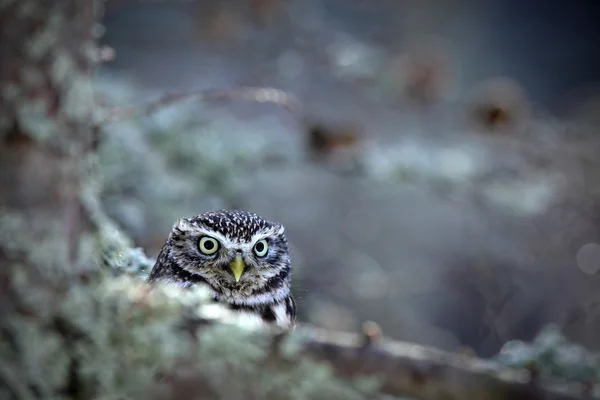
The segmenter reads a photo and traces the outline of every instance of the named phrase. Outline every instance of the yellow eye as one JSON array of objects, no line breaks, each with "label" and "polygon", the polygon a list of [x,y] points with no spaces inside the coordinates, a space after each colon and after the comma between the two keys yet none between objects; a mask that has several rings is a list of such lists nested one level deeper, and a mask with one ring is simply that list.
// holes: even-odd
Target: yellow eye
[{"label": "yellow eye", "polygon": [[263,239],[263,240],[258,241],[254,246],[254,251],[257,256],[262,257],[266,255],[268,251],[268,246],[267,241]]},{"label": "yellow eye", "polygon": [[206,255],[211,255],[215,253],[216,253],[219,248],[219,242],[215,239],[207,236],[203,236],[199,241],[198,247],[201,252]]}]

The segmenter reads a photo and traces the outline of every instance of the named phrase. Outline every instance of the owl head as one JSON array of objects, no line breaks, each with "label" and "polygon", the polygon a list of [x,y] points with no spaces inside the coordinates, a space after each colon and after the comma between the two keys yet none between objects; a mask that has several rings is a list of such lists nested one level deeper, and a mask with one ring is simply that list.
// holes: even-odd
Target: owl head
[{"label": "owl head", "polygon": [[224,300],[246,304],[261,303],[268,298],[287,295],[289,291],[290,273],[290,261],[287,242],[282,225],[268,221],[253,213],[235,210],[210,211],[192,218],[182,218],[175,223],[163,251],[167,250],[166,256],[173,267],[182,269],[194,277],[208,283],[214,292],[215,296]]}]

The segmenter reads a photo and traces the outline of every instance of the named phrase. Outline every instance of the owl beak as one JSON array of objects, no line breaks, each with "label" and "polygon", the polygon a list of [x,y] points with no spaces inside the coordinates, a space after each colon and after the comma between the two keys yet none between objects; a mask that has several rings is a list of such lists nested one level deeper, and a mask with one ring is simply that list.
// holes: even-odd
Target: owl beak
[{"label": "owl beak", "polygon": [[235,259],[231,262],[230,261],[229,267],[233,274],[236,281],[236,282],[240,282],[239,281],[243,272],[245,268],[245,265],[240,254],[237,254]]}]

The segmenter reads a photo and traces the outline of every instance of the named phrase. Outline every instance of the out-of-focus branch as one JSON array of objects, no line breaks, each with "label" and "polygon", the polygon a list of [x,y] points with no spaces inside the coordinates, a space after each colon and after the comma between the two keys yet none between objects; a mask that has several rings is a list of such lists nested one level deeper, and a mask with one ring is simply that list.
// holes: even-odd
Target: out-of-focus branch
[{"label": "out-of-focus branch", "polygon": [[99,122],[99,124],[116,122],[126,119],[134,117],[152,114],[161,108],[178,102],[190,100],[203,101],[230,100],[246,100],[264,103],[273,103],[281,106],[293,112],[299,109],[300,103],[295,96],[282,90],[274,88],[267,88],[248,87],[244,88],[239,88],[220,90],[209,90],[173,93],[162,96],[155,100],[142,104],[115,108],[106,112]]},{"label": "out-of-focus branch", "polygon": [[[272,338],[267,362],[271,365],[285,364],[291,362],[284,351],[286,340],[299,346],[298,355],[329,364],[338,376],[345,379],[364,377],[376,377],[381,385],[381,392],[393,396],[408,397],[421,400],[462,400],[466,399],[489,400],[509,399],[514,400],[581,400],[590,398],[584,385],[552,382],[539,378],[526,369],[511,368],[467,354],[446,352],[441,350],[412,343],[395,341],[383,338],[375,324],[364,326],[362,334],[330,331],[309,326],[299,326],[294,333],[276,333]],[[196,319],[186,327],[193,331],[214,323],[220,323],[219,319]]]},{"label": "out-of-focus branch", "polygon": [[347,378],[363,376],[377,376],[382,384],[382,391],[393,396],[408,396],[423,400],[458,399],[494,400],[499,399],[524,400],[572,400],[586,398],[572,388],[568,389],[532,378],[529,371],[499,367],[493,363],[474,357],[451,353],[410,343],[382,340],[380,344],[365,340],[359,335],[348,333],[333,332],[310,328],[307,339],[302,342],[302,352],[312,358],[329,363],[339,376]]}]

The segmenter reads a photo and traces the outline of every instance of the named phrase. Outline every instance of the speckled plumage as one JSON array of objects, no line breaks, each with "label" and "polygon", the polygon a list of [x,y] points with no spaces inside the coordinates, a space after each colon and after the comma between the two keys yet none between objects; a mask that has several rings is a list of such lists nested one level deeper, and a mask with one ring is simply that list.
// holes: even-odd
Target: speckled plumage
[{"label": "speckled plumage", "polygon": [[[172,283],[185,287],[200,283],[208,284],[214,299],[233,310],[262,323],[274,324],[284,328],[291,328],[295,325],[296,309],[294,300],[290,292],[291,266],[286,238],[284,234],[284,227],[277,223],[268,221],[253,213],[235,210],[210,211],[191,218],[182,218],[176,222],[148,277],[150,283],[160,281]],[[204,236],[217,240],[219,244],[218,249],[214,254],[208,255],[200,251],[199,242]],[[230,266],[237,256],[241,258],[245,267],[238,282],[235,278]],[[253,248],[262,239],[266,240],[268,251],[260,258]]]}]

